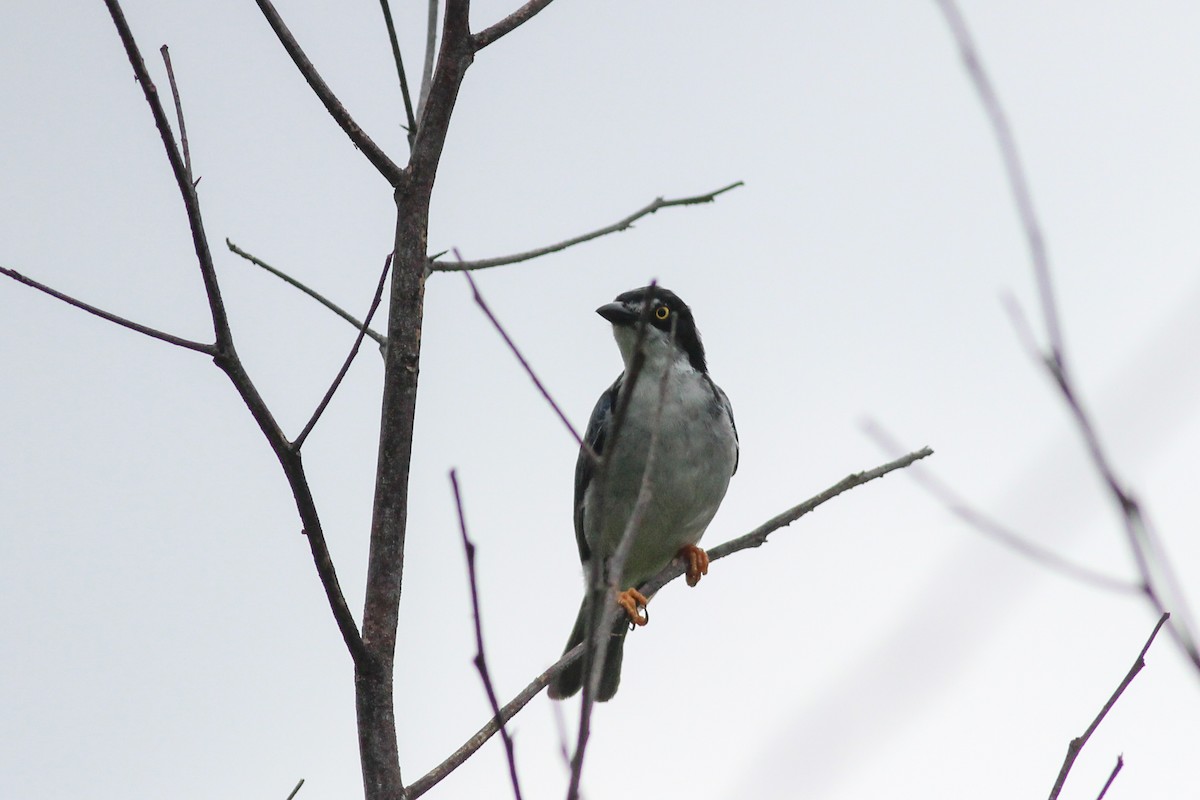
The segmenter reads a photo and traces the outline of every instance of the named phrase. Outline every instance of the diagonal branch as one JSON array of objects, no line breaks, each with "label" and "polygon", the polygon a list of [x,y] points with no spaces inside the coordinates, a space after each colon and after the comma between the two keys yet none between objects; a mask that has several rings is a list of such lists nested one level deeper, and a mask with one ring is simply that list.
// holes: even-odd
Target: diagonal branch
[{"label": "diagonal branch", "polygon": [[366,662],[367,655],[363,640],[341,590],[324,536],[320,520],[299,453],[291,449],[286,437],[247,372],[234,346],[231,330],[221,296],[199,207],[198,197],[173,136],[156,88],[150,78],[139,49],[117,0],[105,0],[132,67],[149,105],[183,199],[212,316],[216,341],[212,347],[214,364],[226,374],[259,427],[280,464],[290,487],[329,604],[344,641],[356,665]]},{"label": "diagonal branch", "polygon": [[[580,447],[591,455],[593,459],[596,457],[590,446],[584,441],[534,371],[519,349],[489,307],[479,291],[475,282],[469,273],[464,273],[472,291],[473,299],[496,329],[520,363],[539,391]],[[459,253],[455,250],[456,258]]]},{"label": "diagonal branch", "polygon": [[[160,49],[170,86],[175,108],[180,133],[179,138],[185,170],[190,180],[193,175],[186,129],[181,100],[170,58],[168,46],[164,44]],[[193,179],[193,186],[197,183]]]},{"label": "diagonal branch", "polygon": [[431,84],[437,47],[437,36],[439,12],[439,0],[428,0],[428,7],[426,37],[426,46],[423,62],[422,79],[418,97],[416,116],[419,121],[423,116],[423,111]]},{"label": "diagonal branch", "polygon": [[304,293],[330,310],[359,330],[365,330],[366,335],[371,338],[382,348],[386,345],[386,338],[322,295],[296,279],[242,249],[227,238],[226,242],[227,246],[231,251]]},{"label": "diagonal branch", "polygon": [[486,47],[531,19],[550,4],[551,0],[530,0],[519,9],[500,21],[472,36],[472,45],[476,51]]},{"label": "diagonal branch", "polygon": [[[919,466],[908,472],[909,476],[953,514],[985,536],[1044,567],[1072,579],[1110,591],[1124,593],[1142,593],[1143,585],[1107,575],[1077,564],[1020,535],[973,507],[947,484],[939,479],[930,471]],[[869,422],[866,431],[884,450],[895,453],[900,449],[895,440],[875,422]]]},{"label": "diagonal branch", "polygon": [[[850,475],[814,497],[772,518],[749,533],[707,551],[711,562],[745,549],[761,546],[771,533],[790,524],[824,503],[849,490],[903,468],[932,454],[932,450],[926,447],[870,470]],[[426,792],[460,766],[498,730],[497,719],[492,719],[448,758],[406,789],[406,798],[413,800]],[[505,722],[514,716],[562,672],[584,656],[585,644],[580,644],[565,654],[536,678],[511,701],[501,709],[500,715]],[[676,559],[638,589],[649,596],[686,572],[682,559]]]},{"label": "diagonal branch", "polygon": [[407,119],[407,137],[411,149],[416,135],[416,122],[402,57],[390,7],[388,0],[380,0],[381,6],[396,67]]},{"label": "diagonal branch", "polygon": [[1097,800],[1103,800],[1109,789],[1124,766],[1123,755],[1118,755],[1116,763],[1100,792],[1097,796]]},{"label": "diagonal branch", "polygon": [[1168,631],[1196,669],[1200,672],[1200,653],[1186,601],[1177,578],[1146,516],[1131,490],[1122,483],[1100,442],[1096,428],[1073,384],[1067,362],[1052,285],[1048,258],[1040,225],[1034,209],[1024,168],[1019,158],[1014,137],[999,99],[983,66],[976,46],[954,0],[936,0],[943,13],[996,136],[1021,223],[1028,243],[1048,338],[1046,352],[1037,347],[1037,358],[1050,375],[1075,421],[1095,468],[1118,507],[1129,545],[1141,577],[1146,598],[1159,613],[1166,613],[1168,605],[1174,606],[1175,617],[1168,626]]},{"label": "diagonal branch", "polygon": [[308,422],[291,445],[292,449],[298,451],[316,424],[344,378],[357,354],[369,325],[381,301],[392,258],[390,253],[385,260],[384,267],[375,293],[364,323],[360,329],[351,349],[338,373]]},{"label": "diagonal branch", "polygon": [[[1164,612],[1158,621],[1129,671],[1084,733],[1070,742],[1066,757],[1049,796],[1049,800],[1056,800],[1061,792],[1064,782],[1078,755],[1089,739],[1132,681],[1145,665],[1145,656],[1159,631],[1171,615]],[[1115,770],[1109,780],[1110,784],[1115,775]]]},{"label": "diagonal branch", "polygon": [[354,144],[392,186],[396,186],[402,178],[403,170],[384,153],[382,149],[359,127],[308,58],[274,7],[270,0],[255,0],[268,23],[304,78],[330,114]]},{"label": "diagonal branch", "polygon": [[197,342],[154,329],[103,310],[65,294],[9,268],[0,267],[0,273],[86,312],[131,330],[162,341],[214,357],[218,353],[215,345]]},{"label": "diagonal branch", "polygon": [[623,231],[633,227],[634,222],[663,208],[711,203],[720,195],[744,185],[742,180],[705,194],[681,198],[667,199],[659,197],[641,209],[612,224],[584,234],[547,246],[506,256],[472,261],[448,261],[432,260],[431,269],[435,271],[470,271],[506,265],[526,261],[563,250],[568,248],[609,234]]},{"label": "diagonal branch", "polygon": [[517,772],[513,742],[506,727],[487,665],[484,647],[475,560],[476,548],[468,535],[459,484],[455,470],[450,470],[450,476],[467,565],[477,651],[474,663],[480,674],[489,702],[494,713],[493,720],[499,729],[505,750],[512,784],[516,800],[523,800]]}]

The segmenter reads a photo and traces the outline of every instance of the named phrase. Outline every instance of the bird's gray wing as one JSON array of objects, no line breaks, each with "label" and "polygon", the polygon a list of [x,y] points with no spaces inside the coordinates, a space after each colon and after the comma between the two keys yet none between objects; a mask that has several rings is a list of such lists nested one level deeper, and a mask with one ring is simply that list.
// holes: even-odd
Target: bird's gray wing
[{"label": "bird's gray wing", "polygon": [[725,392],[709,378],[709,382],[715,394],[720,405],[728,416],[734,436],[735,442],[735,461],[731,475],[736,473],[740,457],[740,444],[731,404]]},{"label": "bird's gray wing", "polygon": [[[597,458],[602,456],[612,423],[624,374],[622,373],[616,380],[599,398],[594,408],[584,435],[584,441]],[[584,496],[595,474],[596,466],[595,460],[589,455],[585,449],[581,448],[577,461],[575,473],[574,516],[574,526],[581,562],[586,563],[590,558],[590,549],[585,532],[584,521]]]}]

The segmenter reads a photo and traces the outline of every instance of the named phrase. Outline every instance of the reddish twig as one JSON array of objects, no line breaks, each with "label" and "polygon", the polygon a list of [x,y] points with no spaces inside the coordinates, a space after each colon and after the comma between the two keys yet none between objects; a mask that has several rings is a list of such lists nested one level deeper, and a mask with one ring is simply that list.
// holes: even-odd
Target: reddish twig
[{"label": "reddish twig", "polygon": [[[535,385],[539,391],[579,446],[595,459],[595,454],[576,430],[535,372],[520,350],[491,310],[482,296],[474,280],[469,273],[463,273],[471,289],[474,300],[495,328]],[[457,248],[454,255],[458,255]]]},{"label": "reddish twig", "polygon": [[493,720],[498,726],[505,750],[514,794],[517,800],[523,800],[517,772],[513,742],[507,730],[487,665],[484,647],[475,560],[475,547],[468,535],[459,484],[455,470],[450,470],[450,476],[465,554],[473,614],[477,653],[474,659],[474,663],[479,673],[494,715]]},{"label": "reddish twig", "polygon": [[185,170],[194,187],[198,182],[194,178],[192,169],[187,135],[181,100],[169,54],[168,46],[164,44],[160,49],[167,75],[174,103],[179,129],[179,138]]}]

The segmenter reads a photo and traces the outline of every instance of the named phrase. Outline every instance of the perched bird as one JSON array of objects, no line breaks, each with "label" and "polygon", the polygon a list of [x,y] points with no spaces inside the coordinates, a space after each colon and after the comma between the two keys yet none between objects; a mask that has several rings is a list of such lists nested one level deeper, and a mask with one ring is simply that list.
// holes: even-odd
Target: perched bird
[{"label": "perched bird", "polygon": [[[690,309],[675,293],[653,285],[621,293],[613,302],[596,309],[610,323],[626,369],[597,401],[585,434],[586,446],[605,463],[603,477],[597,459],[581,447],[575,474],[574,525],[580,557],[587,575],[594,557],[602,558],[606,571],[637,505],[656,424],[659,430],[647,479],[650,496],[621,572],[620,587],[629,587],[615,598],[625,611],[606,640],[606,656],[596,700],[609,700],[618,688],[625,636],[631,625],[644,625],[649,618],[642,613],[648,600],[636,588],[679,555],[688,561],[687,580],[693,587],[707,571],[708,557],[697,545],[722,501],[738,463],[739,447],[730,401],[708,374],[704,350]],[[560,674],[550,686],[549,695],[557,699],[569,697],[582,688],[582,659]],[[620,431],[614,432],[619,407],[626,402],[639,337],[644,360],[636,375]],[[566,648],[567,652],[584,640],[586,595]]]}]

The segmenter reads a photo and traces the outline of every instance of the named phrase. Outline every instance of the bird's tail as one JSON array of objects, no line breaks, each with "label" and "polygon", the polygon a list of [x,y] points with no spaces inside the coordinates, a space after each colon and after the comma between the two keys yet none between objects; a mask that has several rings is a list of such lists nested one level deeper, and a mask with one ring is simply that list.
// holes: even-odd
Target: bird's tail
[{"label": "bird's tail", "polygon": [[[605,662],[596,698],[598,702],[607,701],[614,696],[619,685],[624,643],[628,627],[623,614],[617,621],[607,641]],[[553,699],[565,699],[575,694],[581,689],[583,678],[583,658],[577,660],[556,677],[549,686],[548,694]],[[564,653],[569,651],[584,640],[585,616],[586,600],[579,612]]]}]

